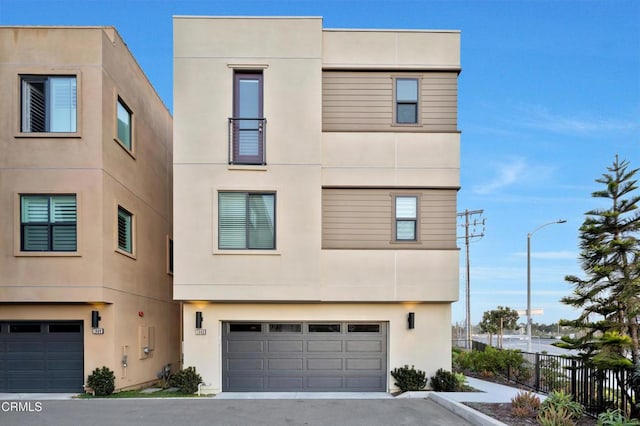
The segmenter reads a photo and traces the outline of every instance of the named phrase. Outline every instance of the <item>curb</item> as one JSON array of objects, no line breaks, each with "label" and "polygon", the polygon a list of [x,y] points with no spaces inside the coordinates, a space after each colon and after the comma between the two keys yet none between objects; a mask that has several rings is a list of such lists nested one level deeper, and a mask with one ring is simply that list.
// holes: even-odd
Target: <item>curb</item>
[{"label": "curb", "polygon": [[436,392],[423,392],[429,395],[426,396],[438,404],[468,421],[477,426],[506,426],[506,424],[469,407],[459,402],[451,400]]}]

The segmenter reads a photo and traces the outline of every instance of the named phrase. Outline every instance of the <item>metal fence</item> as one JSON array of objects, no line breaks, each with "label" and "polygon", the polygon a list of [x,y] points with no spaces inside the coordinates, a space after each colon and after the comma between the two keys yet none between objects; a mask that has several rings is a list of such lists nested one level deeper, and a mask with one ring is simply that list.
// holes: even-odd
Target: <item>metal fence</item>
[{"label": "metal fence", "polygon": [[[619,409],[628,415],[637,417],[639,413],[635,408],[637,401],[637,396],[629,384],[630,375],[633,371],[626,369],[600,369],[588,367],[580,360],[572,359],[566,356],[551,355],[542,353],[521,352],[525,361],[519,368],[508,368],[504,373],[507,379],[541,393],[549,393],[553,391],[562,391],[573,396],[575,400],[584,406],[587,413],[594,416],[609,409]],[[472,350],[484,351],[488,345],[473,341]]]}]

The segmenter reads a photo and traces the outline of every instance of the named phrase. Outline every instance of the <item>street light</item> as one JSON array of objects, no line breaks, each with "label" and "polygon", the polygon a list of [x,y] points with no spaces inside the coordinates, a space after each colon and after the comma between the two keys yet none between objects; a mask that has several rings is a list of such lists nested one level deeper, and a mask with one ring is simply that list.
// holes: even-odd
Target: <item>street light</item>
[{"label": "street light", "polygon": [[567,222],[563,219],[559,219],[559,220],[546,223],[539,226],[531,232],[527,234],[527,308],[526,312],[527,318],[527,326],[528,348],[528,352],[532,351],[532,335],[531,296],[531,238],[533,234],[542,228],[554,224],[562,224]]}]

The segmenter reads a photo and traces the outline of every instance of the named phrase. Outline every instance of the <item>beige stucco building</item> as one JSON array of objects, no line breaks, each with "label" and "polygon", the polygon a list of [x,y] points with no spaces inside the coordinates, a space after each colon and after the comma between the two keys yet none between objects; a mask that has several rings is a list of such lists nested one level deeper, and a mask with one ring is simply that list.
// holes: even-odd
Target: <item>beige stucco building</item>
[{"label": "beige stucco building", "polygon": [[323,30],[321,17],[274,18],[174,17],[174,217],[175,253],[174,298],[184,302],[184,366],[195,366],[210,391],[394,391],[390,370],[408,364],[433,375],[438,368],[451,369],[450,304],[458,299],[458,249],[456,243],[456,203],[460,171],[460,133],[457,126],[457,78],[460,71],[460,33],[456,31]]},{"label": "beige stucco building", "polygon": [[157,374],[167,363],[179,367],[179,303],[173,300],[169,256],[172,232],[172,117],[113,27],[0,27],[0,35],[0,153],[0,377],[0,392],[80,392],[90,372],[105,365],[115,372],[117,389],[132,387],[157,379]]}]

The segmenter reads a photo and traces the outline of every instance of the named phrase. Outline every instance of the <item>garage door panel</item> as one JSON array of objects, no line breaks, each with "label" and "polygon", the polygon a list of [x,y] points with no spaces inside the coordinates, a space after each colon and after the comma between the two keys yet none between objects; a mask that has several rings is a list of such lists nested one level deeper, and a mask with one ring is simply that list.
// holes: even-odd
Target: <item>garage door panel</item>
[{"label": "garage door panel", "polygon": [[71,360],[67,359],[65,360],[61,359],[55,360],[50,359],[46,361],[46,367],[48,371],[61,371],[66,372],[70,370],[75,371],[81,368],[83,364],[81,360]]},{"label": "garage door panel", "polygon": [[307,341],[307,352],[342,352],[343,348],[343,341],[318,340],[316,341]]},{"label": "garage door panel", "polygon": [[272,376],[268,377],[267,384],[267,389],[270,391],[289,391],[303,388],[304,384],[304,376],[293,376],[289,375],[287,376]]},{"label": "garage door panel", "polygon": [[343,370],[343,359],[339,358],[311,358],[307,360],[307,366],[309,370]]},{"label": "garage door panel", "polygon": [[375,352],[380,353],[383,349],[381,341],[377,340],[377,341],[370,340],[368,341],[346,341],[346,352]]},{"label": "garage door panel", "polygon": [[296,341],[284,341],[276,340],[274,341],[272,340],[267,342],[268,344],[268,353],[279,352],[303,352],[303,344],[302,340]]},{"label": "garage door panel", "polygon": [[268,368],[270,371],[275,370],[300,370],[300,371],[304,369],[304,360],[301,358],[279,358],[275,359],[268,359]]},{"label": "garage door panel", "polygon": [[[224,323],[222,340],[223,354],[223,391],[386,391],[387,369],[386,360],[387,328],[385,323],[372,323],[360,324],[332,322],[298,323],[292,324],[282,323],[236,323]],[[247,324],[251,326],[251,333],[246,331]]]},{"label": "garage door panel", "polygon": [[23,339],[18,338],[13,341],[10,341],[7,346],[7,353],[12,354],[25,354],[36,353],[41,354],[44,350],[46,346],[43,341],[31,341]]},{"label": "garage door panel", "polygon": [[343,376],[308,376],[308,390],[311,391],[339,390],[344,390]]},{"label": "garage door panel", "polygon": [[29,372],[35,370],[44,370],[46,363],[43,359],[36,359],[38,360],[30,359],[13,360],[8,360],[6,364],[9,371],[20,372]]},{"label": "garage door panel", "polygon": [[227,359],[227,368],[231,371],[243,371],[247,370],[260,371],[264,370],[264,359],[236,358],[233,359]]},{"label": "garage door panel", "polygon": [[229,341],[227,347],[227,352],[232,353],[260,353],[264,352],[264,342],[256,340],[246,340],[244,341]]},{"label": "garage door panel", "polygon": [[345,360],[346,362],[346,370],[373,370],[380,371],[383,367],[381,364],[381,359],[377,358],[349,358]]}]

